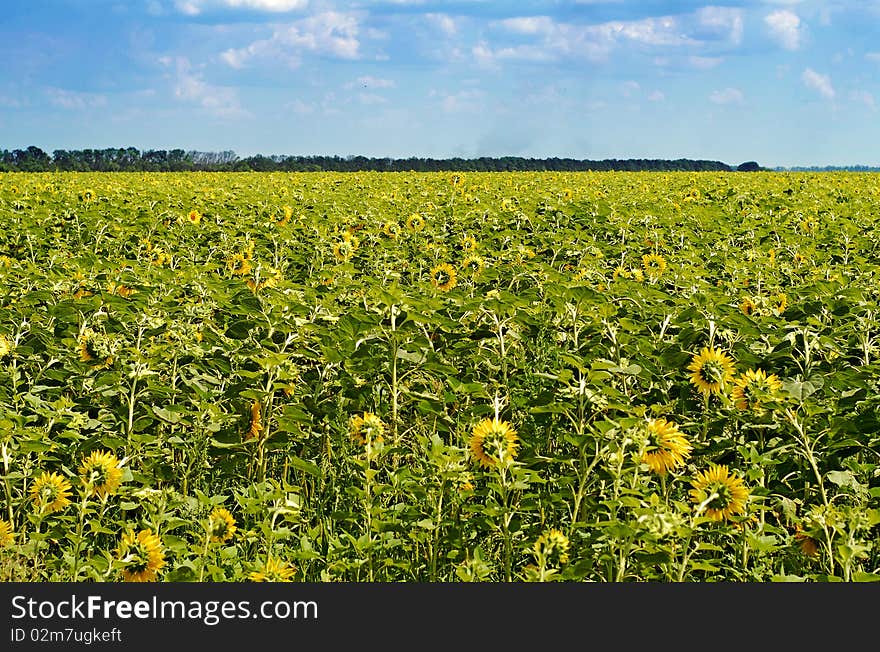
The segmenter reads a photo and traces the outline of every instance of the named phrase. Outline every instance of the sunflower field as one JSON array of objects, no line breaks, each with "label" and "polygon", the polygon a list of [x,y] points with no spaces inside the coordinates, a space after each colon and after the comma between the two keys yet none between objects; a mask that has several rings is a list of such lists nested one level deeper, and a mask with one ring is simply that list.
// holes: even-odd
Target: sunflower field
[{"label": "sunflower field", "polygon": [[880,179],[867,173],[11,173],[0,176],[0,577],[3,581],[606,582],[852,582],[880,580],[880,242]]}]

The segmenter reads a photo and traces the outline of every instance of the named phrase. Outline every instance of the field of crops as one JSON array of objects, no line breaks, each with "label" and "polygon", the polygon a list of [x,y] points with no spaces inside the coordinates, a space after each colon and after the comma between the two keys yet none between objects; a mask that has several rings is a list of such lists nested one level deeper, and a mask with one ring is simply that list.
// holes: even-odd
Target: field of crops
[{"label": "field of crops", "polygon": [[880,178],[866,173],[155,173],[0,174],[0,506],[0,579],[36,581],[592,581],[874,581],[880,579],[880,283]]}]

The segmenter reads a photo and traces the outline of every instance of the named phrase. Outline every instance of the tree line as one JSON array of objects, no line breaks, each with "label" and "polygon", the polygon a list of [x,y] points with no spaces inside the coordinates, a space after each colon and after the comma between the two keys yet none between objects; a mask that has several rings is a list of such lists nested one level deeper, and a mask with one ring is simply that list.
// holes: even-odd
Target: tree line
[{"label": "tree line", "polygon": [[607,159],[597,160],[566,158],[527,158],[514,156],[463,158],[379,158],[360,156],[282,155],[240,157],[233,151],[206,152],[178,149],[141,151],[134,147],[72,150],[57,149],[50,154],[35,146],[24,149],[0,150],[0,172],[88,171],[109,172],[248,171],[383,171],[387,172],[470,171],[692,171],[746,171],[760,169],[757,163],[750,162],[734,167],[719,161],[682,159]]}]

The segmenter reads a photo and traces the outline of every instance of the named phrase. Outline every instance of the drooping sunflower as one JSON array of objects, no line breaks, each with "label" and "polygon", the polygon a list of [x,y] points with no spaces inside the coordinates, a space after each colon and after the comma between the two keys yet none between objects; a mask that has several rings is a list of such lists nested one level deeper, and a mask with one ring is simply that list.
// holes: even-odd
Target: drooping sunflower
[{"label": "drooping sunflower", "polygon": [[667,267],[667,262],[663,256],[659,254],[645,254],[642,258],[642,267],[646,275],[653,280],[660,278]]},{"label": "drooping sunflower", "polygon": [[337,260],[342,261],[347,261],[353,256],[359,245],[359,239],[348,232],[342,234],[342,239],[336,243],[333,248],[333,253]]},{"label": "drooping sunflower", "polygon": [[249,428],[245,435],[246,440],[257,438],[264,429],[261,416],[261,411],[262,407],[260,401],[254,401],[251,406],[251,419]]},{"label": "drooping sunflower", "polygon": [[482,258],[474,253],[464,258],[461,263],[462,269],[468,270],[471,276],[476,277],[485,268],[485,264]]},{"label": "drooping sunflower", "polygon": [[732,398],[737,408],[741,410],[750,410],[759,414],[763,413],[762,402],[766,400],[773,400],[782,386],[781,380],[774,374],[767,375],[762,369],[750,370],[745,372],[735,379],[732,391]]},{"label": "drooping sunflower", "polygon": [[277,224],[280,226],[286,225],[291,219],[293,215],[293,210],[290,206],[286,205],[282,208],[283,212],[282,218],[278,219]]},{"label": "drooping sunflower", "polygon": [[197,225],[199,224],[202,218],[202,214],[197,210],[193,209],[188,213],[187,217],[187,221],[192,224]]},{"label": "drooping sunflower", "polygon": [[15,534],[14,529],[11,522],[1,519],[0,520],[0,547],[4,547],[14,542]]},{"label": "drooping sunflower", "polygon": [[749,497],[749,492],[742,479],[730,473],[726,465],[711,464],[708,469],[699,473],[692,482],[692,488],[690,494],[692,501],[698,505],[705,505],[705,516],[717,521],[728,519],[735,515],[745,511],[746,503]]},{"label": "drooping sunflower", "polygon": [[413,213],[407,218],[406,225],[409,230],[415,232],[419,232],[424,228],[425,224],[425,220],[420,213]]},{"label": "drooping sunflower", "polygon": [[95,451],[83,459],[79,472],[82,480],[91,495],[96,495],[100,498],[115,493],[121,483],[123,473],[120,467],[120,460],[114,455],[107,451]]},{"label": "drooping sunflower", "polygon": [[227,269],[234,275],[246,275],[250,273],[252,269],[252,265],[248,257],[240,253],[235,253],[227,259]]},{"label": "drooping sunflower", "polygon": [[249,579],[254,582],[292,582],[291,578],[296,572],[296,567],[286,562],[269,557],[261,570],[250,572]]},{"label": "drooping sunflower", "polygon": [[378,443],[382,441],[385,430],[385,426],[380,417],[372,412],[365,412],[360,415],[354,415],[350,420],[350,436],[362,445]]},{"label": "drooping sunflower", "polygon": [[725,386],[733,380],[735,369],[733,359],[726,353],[714,347],[703,347],[699,354],[694,355],[687,369],[691,371],[690,382],[700,390],[703,394],[707,396],[713,393],[720,394]]},{"label": "drooping sunflower", "polygon": [[750,316],[754,314],[757,308],[755,302],[749,297],[744,297],[740,303],[739,306],[742,313],[747,316]]},{"label": "drooping sunflower", "polygon": [[676,424],[663,418],[648,419],[647,425],[648,445],[641,459],[655,473],[662,476],[675,469],[684,465],[692,450],[692,446]]},{"label": "drooping sunflower", "polygon": [[494,418],[481,420],[473,429],[469,444],[471,452],[476,460],[483,466],[489,468],[494,467],[499,461],[515,458],[519,444],[517,433],[508,422]]},{"label": "drooping sunflower", "polygon": [[431,283],[438,289],[445,292],[450,290],[455,287],[457,283],[456,270],[450,263],[442,263],[433,268],[430,273],[431,279]]},{"label": "drooping sunflower", "polygon": [[40,512],[44,514],[50,514],[61,510],[71,503],[70,498],[72,486],[68,480],[56,472],[43,472],[34,482],[30,491],[32,499]]},{"label": "drooping sunflower", "polygon": [[786,309],[788,305],[788,300],[785,294],[780,292],[770,297],[770,305],[772,309],[777,313],[781,315]]},{"label": "drooping sunflower", "polygon": [[570,547],[570,542],[567,536],[561,530],[552,528],[540,535],[533,545],[532,551],[539,563],[542,563],[547,566],[558,567],[568,562],[569,558],[568,551]]},{"label": "drooping sunflower", "polygon": [[237,528],[234,518],[230,512],[225,508],[217,507],[209,514],[208,533],[212,542],[225,542],[232,538]]},{"label": "drooping sunflower", "polygon": [[165,566],[164,551],[161,539],[149,529],[142,529],[137,534],[132,530],[124,533],[117,550],[117,557],[122,566],[122,575],[125,582],[149,582],[156,581],[158,572]]},{"label": "drooping sunflower", "polygon": [[9,339],[4,335],[0,335],[0,361],[5,357],[11,353],[13,346]]}]

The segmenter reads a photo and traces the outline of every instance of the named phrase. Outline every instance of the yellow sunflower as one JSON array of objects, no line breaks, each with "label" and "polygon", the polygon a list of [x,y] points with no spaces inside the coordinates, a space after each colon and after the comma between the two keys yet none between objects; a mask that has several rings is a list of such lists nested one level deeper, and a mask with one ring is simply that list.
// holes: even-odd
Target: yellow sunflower
[{"label": "yellow sunflower", "polygon": [[388,221],[383,224],[382,228],[382,232],[388,237],[393,239],[398,237],[400,228],[397,222],[392,221]]},{"label": "yellow sunflower", "polygon": [[420,213],[414,213],[409,216],[406,222],[406,226],[410,231],[417,232],[421,231],[425,225],[425,220]]},{"label": "yellow sunflower", "polygon": [[476,238],[472,235],[463,235],[461,241],[461,247],[464,252],[471,252],[475,251],[478,245]]},{"label": "yellow sunflower", "polygon": [[749,297],[744,297],[739,306],[742,313],[747,316],[750,316],[754,314],[757,307],[754,301]]},{"label": "yellow sunflower", "polygon": [[13,525],[8,521],[0,519],[0,547],[4,547],[13,543],[15,536]]},{"label": "yellow sunflower", "polygon": [[770,298],[770,304],[772,309],[779,314],[782,314],[786,309],[788,305],[788,300],[785,294],[780,292],[774,295]]},{"label": "yellow sunflower", "polygon": [[657,419],[649,419],[647,425],[648,445],[641,459],[655,473],[662,476],[675,469],[684,465],[692,450],[692,446],[676,424],[665,419],[659,418]]},{"label": "yellow sunflower", "polygon": [[269,557],[261,570],[250,572],[249,579],[254,582],[291,582],[291,577],[296,573],[296,567],[281,560],[277,560]]},{"label": "yellow sunflower", "polygon": [[469,443],[470,449],[475,459],[484,467],[494,467],[499,461],[515,458],[519,444],[517,433],[508,422],[496,418],[481,420],[473,429]]},{"label": "yellow sunflower", "polygon": [[144,529],[135,534],[133,530],[123,534],[117,550],[117,557],[122,566],[122,575],[125,582],[149,582],[156,581],[158,572],[165,566],[164,551],[161,539],[149,529]]},{"label": "yellow sunflower", "polygon": [[692,482],[690,493],[693,502],[699,505],[705,504],[705,516],[717,521],[729,519],[736,514],[743,513],[749,496],[749,492],[742,479],[729,473],[727,466],[714,464],[707,470],[700,472]]},{"label": "yellow sunflower", "polygon": [[551,529],[539,536],[533,545],[532,551],[539,563],[549,566],[558,567],[568,562],[569,558],[568,551],[570,547],[570,542],[567,536],[560,530],[551,528]]},{"label": "yellow sunflower", "polygon": [[198,211],[194,209],[188,213],[187,218],[188,222],[195,225],[199,224],[202,218],[202,214]]},{"label": "yellow sunflower", "polygon": [[437,288],[442,291],[448,291],[455,287],[457,283],[456,272],[455,268],[449,263],[443,263],[438,265],[431,270],[431,283]]},{"label": "yellow sunflower", "polygon": [[251,419],[249,428],[245,435],[245,440],[257,438],[264,429],[261,416],[261,404],[258,400],[252,403],[251,410]]},{"label": "yellow sunflower", "polygon": [[85,457],[79,470],[81,479],[87,488],[90,495],[97,495],[101,498],[115,493],[121,483],[123,473],[120,467],[120,460],[110,452],[104,451],[96,451]]},{"label": "yellow sunflower", "polygon": [[737,408],[741,410],[752,410],[759,414],[764,413],[761,405],[763,400],[773,400],[783,385],[780,380],[775,374],[768,375],[761,369],[753,370],[749,369],[735,379],[732,391],[732,398]]},{"label": "yellow sunflower", "polygon": [[2,359],[11,353],[13,346],[9,339],[4,335],[0,335],[0,359]]},{"label": "yellow sunflower", "polygon": [[232,538],[237,529],[234,518],[230,512],[225,508],[217,507],[210,514],[208,528],[211,542],[225,542]]},{"label": "yellow sunflower", "polygon": [[713,393],[720,394],[725,386],[733,380],[735,368],[733,359],[726,353],[713,347],[704,347],[698,355],[694,355],[687,369],[691,371],[690,382],[700,390],[703,394],[707,396]]},{"label": "yellow sunflower", "polygon": [[667,266],[667,262],[663,256],[658,254],[645,254],[642,258],[642,267],[646,275],[650,278],[655,280],[661,277]]},{"label": "yellow sunflower", "polygon": [[341,261],[347,261],[353,256],[359,245],[359,239],[348,232],[342,234],[342,240],[338,241],[334,246],[333,251],[335,257]]},{"label": "yellow sunflower", "polygon": [[385,429],[384,424],[379,416],[371,412],[365,412],[360,415],[356,415],[350,418],[350,436],[363,446],[369,442],[370,444],[382,442]]},{"label": "yellow sunflower", "polygon": [[248,257],[240,253],[235,253],[227,259],[227,269],[234,275],[246,275],[250,273],[252,269],[252,265]]},{"label": "yellow sunflower", "polygon": [[293,209],[289,206],[285,205],[283,208],[283,214],[281,218],[276,223],[280,226],[286,225],[291,219],[293,215]]},{"label": "yellow sunflower", "polygon": [[485,263],[481,257],[475,254],[471,254],[464,258],[461,263],[462,269],[468,270],[472,277],[476,277],[485,267]]},{"label": "yellow sunflower", "polygon": [[70,503],[70,494],[72,487],[69,481],[59,474],[44,472],[34,481],[30,491],[33,500],[41,513],[48,514],[62,510]]}]

